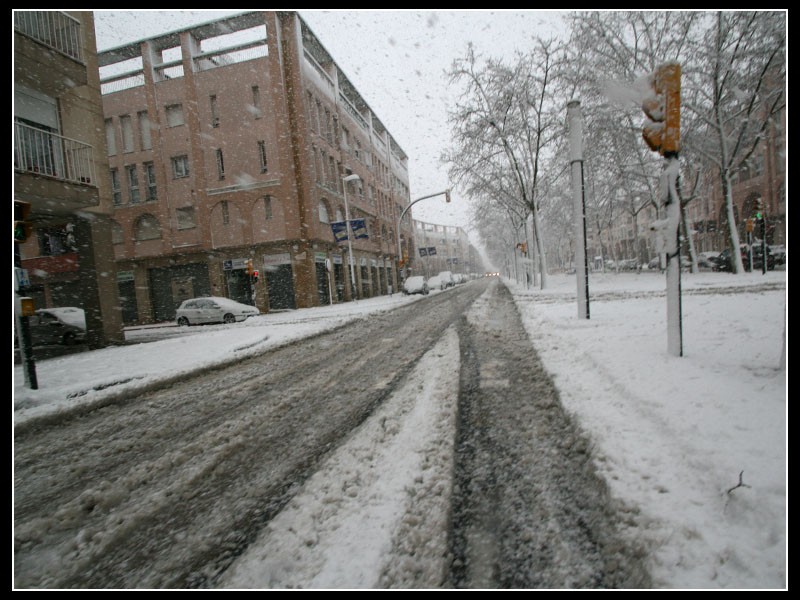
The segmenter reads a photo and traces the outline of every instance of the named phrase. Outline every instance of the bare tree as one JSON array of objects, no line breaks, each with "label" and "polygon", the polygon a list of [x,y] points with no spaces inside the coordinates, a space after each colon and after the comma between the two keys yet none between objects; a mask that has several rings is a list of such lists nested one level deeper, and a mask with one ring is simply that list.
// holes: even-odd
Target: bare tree
[{"label": "bare tree", "polygon": [[486,193],[486,181],[494,181],[498,173],[510,180],[510,186],[502,186],[505,199],[519,206],[518,214],[532,217],[532,235],[536,245],[542,289],[547,286],[546,254],[539,208],[541,176],[546,148],[563,128],[551,106],[549,93],[552,86],[559,50],[554,42],[537,40],[529,53],[520,55],[513,65],[490,59],[482,63],[470,45],[464,59],[455,62],[450,73],[451,82],[464,85],[463,100],[456,105],[449,118],[453,129],[454,148],[443,157],[450,165],[451,176],[465,186],[468,195],[478,199],[477,192]]},{"label": "bare tree", "polygon": [[719,178],[725,201],[730,243],[736,271],[740,273],[744,271],[741,255],[731,181],[732,175],[745,166],[759,147],[770,125],[785,107],[785,83],[786,21],[783,12],[727,12],[719,11],[708,23],[707,35],[697,38],[692,48],[696,60],[695,68],[685,70],[688,80],[684,88],[684,106],[691,115],[687,143],[708,162],[714,166]]}]

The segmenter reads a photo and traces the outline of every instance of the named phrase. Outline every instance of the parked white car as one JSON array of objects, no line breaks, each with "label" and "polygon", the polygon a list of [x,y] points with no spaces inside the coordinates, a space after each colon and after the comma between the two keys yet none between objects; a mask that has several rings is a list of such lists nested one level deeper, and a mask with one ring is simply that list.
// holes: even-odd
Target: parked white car
[{"label": "parked white car", "polygon": [[455,284],[452,273],[451,271],[443,271],[438,274],[438,276],[445,287],[453,287]]},{"label": "parked white car", "polygon": [[212,323],[232,323],[244,320],[252,316],[260,314],[260,312],[256,307],[244,304],[222,297],[204,297],[185,300],[176,311],[176,320],[178,325],[185,326]]},{"label": "parked white car", "polygon": [[429,290],[444,290],[446,286],[438,275],[428,279],[427,283]]},{"label": "parked white car", "polygon": [[429,292],[428,284],[423,276],[411,276],[406,279],[403,284],[403,291],[406,295],[417,294],[427,295]]}]

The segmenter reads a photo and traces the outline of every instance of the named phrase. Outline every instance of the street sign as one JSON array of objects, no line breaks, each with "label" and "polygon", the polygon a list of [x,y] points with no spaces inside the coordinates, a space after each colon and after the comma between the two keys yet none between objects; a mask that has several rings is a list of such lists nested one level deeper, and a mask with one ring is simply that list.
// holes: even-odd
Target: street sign
[{"label": "street sign", "polygon": [[16,283],[15,291],[18,291],[22,288],[30,287],[31,283],[30,282],[28,270],[23,268],[15,268],[15,276],[16,274],[15,285]]}]

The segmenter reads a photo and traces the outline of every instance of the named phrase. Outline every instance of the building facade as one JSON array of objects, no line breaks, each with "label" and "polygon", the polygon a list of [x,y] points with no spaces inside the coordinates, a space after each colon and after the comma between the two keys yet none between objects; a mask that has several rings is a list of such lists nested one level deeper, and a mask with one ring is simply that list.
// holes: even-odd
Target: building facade
[{"label": "building facade", "polygon": [[15,265],[28,271],[30,285],[20,292],[34,299],[36,307],[75,306],[85,309],[88,345],[96,347],[123,340],[115,277],[116,270],[111,241],[111,189],[105,143],[93,13],[85,11],[13,11],[14,95],[14,199],[30,206],[31,235],[23,242],[15,245]]},{"label": "building facade", "polygon": [[416,250],[410,263],[410,269],[407,275],[422,275],[426,277],[431,277],[442,271],[450,271],[454,273],[467,274],[483,271],[483,264],[476,249],[472,246],[465,230],[461,227],[436,224],[414,220],[414,245]]},{"label": "building facade", "polygon": [[[766,226],[764,234],[769,245],[785,245],[787,224],[786,213],[786,133],[784,108],[780,117],[771,124],[748,162],[731,176],[731,191],[736,226],[741,244],[760,242],[760,234],[748,221],[759,211],[765,216]],[[630,211],[619,211],[613,222],[600,233],[590,229],[588,233],[589,256],[611,259],[637,259],[645,262],[657,255],[654,236],[648,227],[659,218],[655,206],[638,201],[634,206],[643,208],[634,216]],[[692,236],[695,252],[720,251],[730,246],[730,236],[726,204],[718,171],[707,171],[700,180],[694,196],[685,207],[685,225]],[[684,236],[682,254],[689,256],[688,243]],[[625,206],[625,202],[619,201],[617,206]]]},{"label": "building facade", "polygon": [[[408,158],[304,21],[294,12],[247,12],[99,53],[113,210],[113,251],[118,267],[117,278],[124,322],[137,323],[171,320],[182,299],[214,294],[255,305],[263,311],[309,307],[387,293],[390,285],[397,286],[397,217],[409,201]],[[349,241],[333,232],[348,217],[360,230]],[[402,227],[404,240],[412,237],[410,221]],[[351,285],[349,258],[352,253],[355,288]],[[259,274],[257,280],[248,273],[248,264]]]}]

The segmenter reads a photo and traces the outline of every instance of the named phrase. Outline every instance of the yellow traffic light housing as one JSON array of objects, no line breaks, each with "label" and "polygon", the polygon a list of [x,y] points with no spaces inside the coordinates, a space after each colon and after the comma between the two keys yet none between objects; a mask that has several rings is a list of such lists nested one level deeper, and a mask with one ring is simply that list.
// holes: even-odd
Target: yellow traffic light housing
[{"label": "yellow traffic light housing", "polygon": [[676,156],[680,149],[680,102],[681,68],[678,63],[669,63],[659,67],[650,77],[651,93],[642,101],[642,108],[647,118],[642,129],[642,136],[650,149],[664,156]]}]

